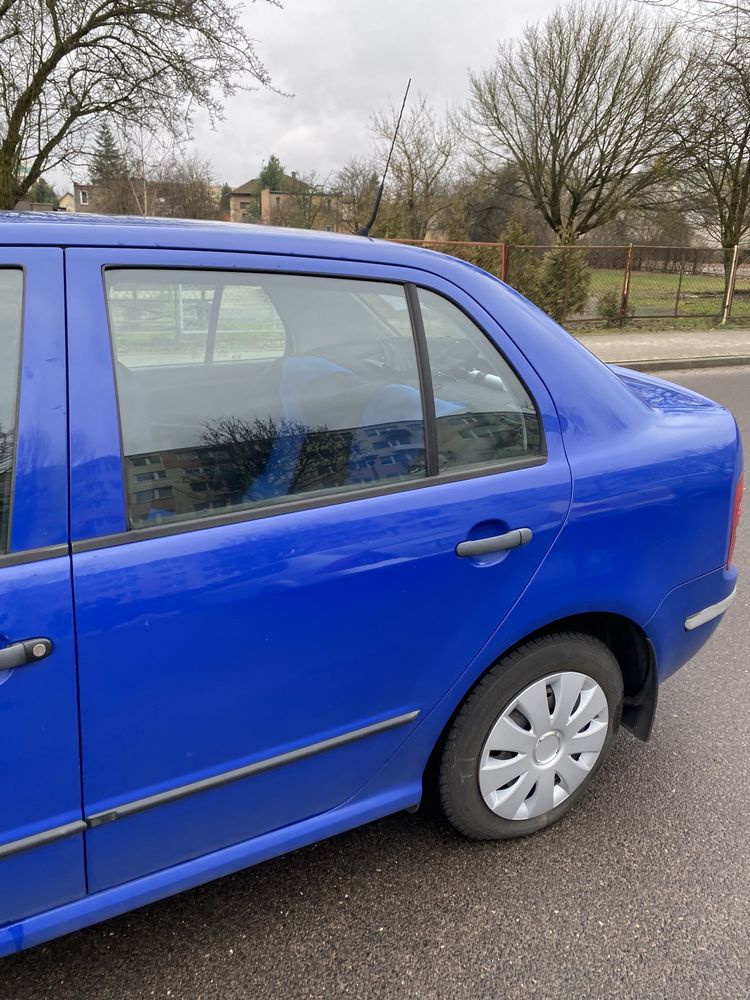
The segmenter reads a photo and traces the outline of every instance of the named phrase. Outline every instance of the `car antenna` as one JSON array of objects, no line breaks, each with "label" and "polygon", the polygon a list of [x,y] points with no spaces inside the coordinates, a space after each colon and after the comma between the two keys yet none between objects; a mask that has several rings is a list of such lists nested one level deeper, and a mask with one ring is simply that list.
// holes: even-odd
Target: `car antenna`
[{"label": "car antenna", "polygon": [[371,229],[375,223],[382,197],[386,178],[397,138],[411,83],[411,78],[409,78],[404,95],[401,107],[394,132],[392,141],[386,162],[382,178],[379,186],[371,216],[367,224],[358,229],[356,235],[369,237]]}]

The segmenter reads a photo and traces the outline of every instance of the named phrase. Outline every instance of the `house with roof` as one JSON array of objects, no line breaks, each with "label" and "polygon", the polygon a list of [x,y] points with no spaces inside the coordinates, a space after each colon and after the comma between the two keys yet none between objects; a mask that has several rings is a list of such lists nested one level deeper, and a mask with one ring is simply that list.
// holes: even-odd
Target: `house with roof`
[{"label": "house with roof", "polygon": [[336,192],[326,190],[322,187],[310,184],[299,178],[296,172],[285,176],[279,189],[262,188],[260,178],[252,179],[232,191],[229,197],[231,222],[253,222],[267,225],[288,226],[334,232],[340,231],[340,195]]},{"label": "house with roof", "polygon": [[260,194],[261,194],[260,180],[256,178],[250,180],[231,191],[229,197],[229,214],[231,222],[255,222],[260,220],[261,206]]}]

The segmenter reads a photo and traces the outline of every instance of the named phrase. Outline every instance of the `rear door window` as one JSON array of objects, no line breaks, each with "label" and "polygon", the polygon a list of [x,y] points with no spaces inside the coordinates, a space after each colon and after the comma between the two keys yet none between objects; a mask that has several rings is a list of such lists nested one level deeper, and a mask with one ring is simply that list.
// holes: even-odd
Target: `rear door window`
[{"label": "rear door window", "polygon": [[173,270],[109,269],[105,276],[114,352],[130,527],[142,527],[294,499],[423,478],[426,474],[422,400],[414,340],[404,287],[386,282],[295,275]]},{"label": "rear door window", "polygon": [[22,269],[0,268],[0,553],[7,553],[9,534],[16,434],[20,356],[22,328],[23,274]]},{"label": "rear door window", "polygon": [[435,401],[440,472],[469,471],[505,463],[541,457],[545,453],[540,419],[530,394],[498,349],[470,318],[454,304],[435,292],[419,288],[419,302],[427,342]]}]

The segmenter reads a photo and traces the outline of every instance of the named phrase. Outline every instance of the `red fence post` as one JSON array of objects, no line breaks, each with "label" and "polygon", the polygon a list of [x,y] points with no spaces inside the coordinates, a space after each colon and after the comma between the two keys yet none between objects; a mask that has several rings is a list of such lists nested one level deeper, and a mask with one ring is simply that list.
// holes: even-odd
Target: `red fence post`
[{"label": "red fence post", "polygon": [[633,244],[629,243],[627,246],[626,259],[624,273],[620,310],[620,319],[619,323],[620,327],[624,326],[626,320],[628,315],[628,303],[632,268]]}]

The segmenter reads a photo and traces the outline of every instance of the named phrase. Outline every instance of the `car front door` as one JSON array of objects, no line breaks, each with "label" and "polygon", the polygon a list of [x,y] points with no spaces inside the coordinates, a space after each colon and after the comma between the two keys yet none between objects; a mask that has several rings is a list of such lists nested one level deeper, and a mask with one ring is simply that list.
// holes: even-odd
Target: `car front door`
[{"label": "car front door", "polygon": [[68,544],[67,426],[63,256],[61,249],[0,247],[0,759],[3,777],[0,786],[0,948],[3,926],[80,897],[85,893],[75,657],[70,558]]},{"label": "car front door", "polygon": [[441,280],[401,268],[316,260],[313,274],[299,274],[299,261],[250,254],[78,249],[68,251],[74,576],[79,649],[88,871],[93,891],[330,811],[355,796],[475,657],[532,577],[563,523],[570,499],[570,478],[552,400],[511,343],[501,343],[508,360],[446,295]]}]

